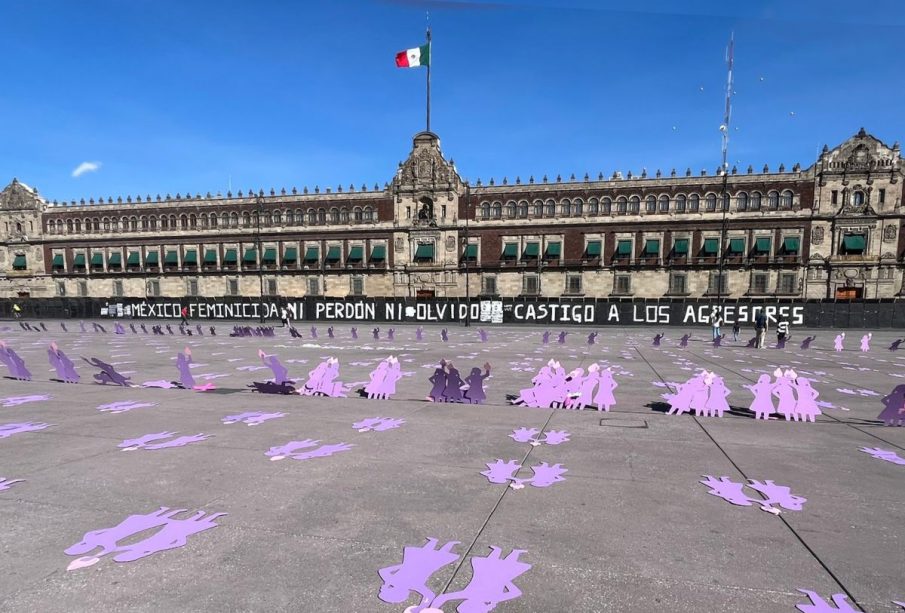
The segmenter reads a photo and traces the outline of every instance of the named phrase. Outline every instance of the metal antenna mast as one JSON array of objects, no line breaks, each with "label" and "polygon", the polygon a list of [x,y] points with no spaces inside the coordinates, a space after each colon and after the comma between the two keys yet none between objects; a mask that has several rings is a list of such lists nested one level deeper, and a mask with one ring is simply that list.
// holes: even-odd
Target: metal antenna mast
[{"label": "metal antenna mast", "polygon": [[722,215],[720,235],[720,246],[717,287],[717,303],[722,312],[724,276],[724,268],[726,249],[727,216],[729,207],[728,190],[728,177],[729,173],[728,156],[729,132],[731,116],[731,99],[733,91],[733,68],[734,34],[732,32],[726,53],[727,71],[727,80],[724,119],[720,127],[721,137],[722,162],[721,166],[722,180],[722,188],[721,201]]}]

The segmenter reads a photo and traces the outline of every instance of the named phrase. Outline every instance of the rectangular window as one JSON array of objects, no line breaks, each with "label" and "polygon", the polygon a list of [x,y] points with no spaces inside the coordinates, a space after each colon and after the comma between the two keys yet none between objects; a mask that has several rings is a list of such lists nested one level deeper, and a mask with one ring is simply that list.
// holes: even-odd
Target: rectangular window
[{"label": "rectangular window", "polygon": [[885,203],[885,198],[886,190],[884,189],[879,189],[879,204],[882,204],[881,205]]},{"label": "rectangular window", "polygon": [[482,276],[482,294],[486,295],[493,296],[497,295],[497,280],[495,276]]},{"label": "rectangular window", "polygon": [[615,288],[614,293],[622,295],[626,295],[630,293],[631,289],[631,277],[628,275],[617,275],[615,278]]},{"label": "rectangular window", "polygon": [[352,276],[350,279],[350,291],[351,295],[356,296],[360,296],[364,295],[364,278],[361,276]]},{"label": "rectangular window", "polygon": [[189,296],[199,296],[198,287],[198,281],[195,279],[190,279],[186,281],[186,294]]},{"label": "rectangular window", "polygon": [[411,208],[412,207],[408,206],[406,208],[406,219],[411,219]]},{"label": "rectangular window", "polygon": [[841,248],[840,250],[843,255],[863,255],[866,248],[866,238],[864,234],[847,234],[843,236]]},{"label": "rectangular window", "polygon": [[752,274],[751,293],[756,294],[766,294],[768,290],[768,275],[762,273]]},{"label": "rectangular window", "polygon": [[614,257],[618,259],[628,259],[631,257],[632,249],[632,240],[618,240],[616,251]]},{"label": "rectangular window", "polygon": [[536,275],[523,275],[523,294],[528,295],[537,295],[539,292],[539,277]]},{"label": "rectangular window", "polygon": [[66,289],[65,282],[60,281],[56,283],[57,295],[60,296],[66,296]]},{"label": "rectangular window", "polygon": [[463,256],[463,260],[470,262],[476,262],[478,254],[478,245],[473,243],[467,245],[464,252]]},{"label": "rectangular window", "polygon": [[227,287],[226,291],[227,295],[233,296],[237,296],[239,293],[239,285],[237,279],[227,279]]},{"label": "rectangular window", "polygon": [[121,280],[113,280],[113,289],[112,293],[114,297],[120,297],[124,296],[123,283]]},{"label": "rectangular window", "polygon": [[88,297],[88,286],[87,281],[78,281],[78,295],[81,297]]},{"label": "rectangular window", "polygon": [[671,294],[682,295],[687,293],[687,277],[685,274],[677,273],[672,273],[670,276],[669,287],[669,291]]},{"label": "rectangular window", "polygon": [[308,295],[317,296],[320,294],[320,285],[318,277],[309,277],[307,280],[307,290]]},{"label": "rectangular window", "polygon": [[598,240],[594,241],[589,241],[586,246],[585,255],[586,259],[596,259],[600,258],[602,249],[602,242]]},{"label": "rectangular window", "polygon": [[582,292],[582,275],[568,275],[566,279],[566,293],[574,295],[581,294]]},{"label": "rectangular window", "polygon": [[726,294],[728,289],[728,277],[726,273],[721,274],[719,273],[711,273],[709,278],[708,293],[711,294]]},{"label": "rectangular window", "polygon": [[540,242],[527,242],[522,255],[522,259],[527,260],[535,260],[539,257],[540,249]]},{"label": "rectangular window", "polygon": [[780,275],[780,286],[779,291],[784,294],[792,294],[797,292],[797,281],[795,273],[784,273]]},{"label": "rectangular window", "polygon": [[444,219],[446,218],[447,212],[447,206],[445,205],[441,205],[441,218]]},{"label": "rectangular window", "polygon": [[266,294],[269,296],[276,296],[280,294],[278,294],[277,279],[266,279]]},{"label": "rectangular window", "polygon": [[832,190],[831,195],[831,203],[834,204],[838,204],[838,190]]},{"label": "rectangular window", "polygon": [[160,285],[159,281],[155,280],[149,280],[146,287],[148,297],[149,296],[160,296]]}]

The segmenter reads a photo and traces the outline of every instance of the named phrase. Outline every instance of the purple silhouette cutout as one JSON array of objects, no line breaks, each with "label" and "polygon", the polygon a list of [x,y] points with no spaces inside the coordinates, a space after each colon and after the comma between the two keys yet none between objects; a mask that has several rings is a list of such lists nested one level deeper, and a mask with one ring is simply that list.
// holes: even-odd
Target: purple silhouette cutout
[{"label": "purple silhouette cutout", "polygon": [[847,601],[847,596],[844,594],[833,594],[832,599],[833,605],[831,605],[815,592],[808,590],[798,589],[798,591],[808,596],[811,602],[810,604],[800,604],[795,607],[803,613],[858,613]]},{"label": "purple silhouette cutout", "polygon": [[[69,564],[67,571],[90,566],[96,563],[105,555],[114,554],[113,560],[117,562],[128,562],[138,560],[158,552],[177,548],[185,545],[189,536],[216,527],[215,520],[227,513],[218,513],[207,515],[202,511],[198,511],[194,516],[184,519],[177,519],[173,517],[186,509],[171,510],[167,507],[162,507],[157,511],[143,515],[131,515],[114,527],[85,533],[81,541],[65,550],[66,555],[78,555],[88,553],[100,548],[100,553],[81,557]],[[127,545],[119,545],[119,542],[153,528],[162,528],[139,542]]]},{"label": "purple silhouette cutout", "polygon": [[270,457],[271,461],[281,460],[287,457],[296,460],[305,460],[320,457],[327,457],[337,453],[350,450],[353,446],[344,443],[325,445],[311,451],[298,453],[298,450],[316,447],[320,442],[309,439],[304,441],[293,441],[282,446],[272,447],[265,455]]},{"label": "purple silhouette cutout", "polygon": [[666,393],[661,396],[670,404],[669,415],[677,414],[681,415],[695,408],[696,415],[702,413],[705,409],[707,397],[707,386],[704,378],[706,373],[701,373],[696,375],[683,384],[679,384],[675,393]]},{"label": "purple silhouette cutout", "polygon": [[283,366],[275,355],[267,355],[261,350],[259,350],[258,354],[264,364],[270,368],[273,374],[273,382],[278,385],[290,384],[291,382],[288,376],[288,370]]},{"label": "purple silhouette cutout", "polygon": [[266,421],[286,416],[286,413],[244,412],[240,414],[227,416],[222,419],[222,423],[227,425],[242,422],[250,426],[256,426]]},{"label": "purple silhouette cutout", "polygon": [[319,444],[319,441],[309,439],[302,441],[292,441],[282,446],[272,447],[264,454],[273,460],[276,459],[282,459],[295,453],[297,450],[315,447]]},{"label": "purple silhouette cutout", "polygon": [[161,443],[149,445],[150,442],[169,438],[178,433],[174,432],[162,432],[158,433],[149,434],[133,439],[126,439],[117,446],[124,451],[132,451],[140,449],[155,450],[177,447],[181,447],[189,444],[205,440],[210,437],[201,433],[190,436],[183,436]]},{"label": "purple silhouette cutout", "polygon": [[574,387],[575,391],[570,401],[570,408],[578,410],[582,410],[587,406],[594,404],[594,398],[593,394],[595,389],[598,385],[601,377],[599,364],[593,363],[588,368],[588,373],[586,376],[579,378]]},{"label": "purple silhouette cutout", "polygon": [[451,362],[446,362],[446,385],[444,389],[443,395],[445,402],[463,402],[462,387],[466,384],[461,378],[459,372]]},{"label": "purple silhouette cutout", "polygon": [[310,329],[311,338],[313,339],[317,339],[317,331],[316,327],[312,326]]},{"label": "purple silhouette cutout", "polygon": [[120,401],[98,406],[98,410],[102,412],[119,413],[130,411],[130,410],[157,406],[157,403],[142,403],[135,401]]},{"label": "purple silhouette cutout", "polygon": [[729,405],[726,399],[731,393],[725,385],[723,378],[715,374],[711,373],[711,377],[705,379],[709,386],[709,392],[705,407],[707,416],[715,416],[722,417],[725,411],[730,409]]},{"label": "purple silhouette cutout", "polygon": [[517,460],[510,460],[504,463],[502,459],[498,459],[493,463],[486,463],[488,470],[480,473],[487,478],[490,483],[499,484],[506,484],[510,482],[521,467]]},{"label": "purple silhouette cutout", "polygon": [[499,603],[515,599],[522,595],[521,590],[513,583],[515,579],[531,569],[532,565],[519,561],[519,556],[527,551],[514,549],[504,559],[500,547],[490,546],[491,554],[486,557],[471,557],[471,563],[473,574],[471,579],[463,590],[441,595],[433,600],[431,607],[438,612],[445,603],[458,600],[462,601],[457,610],[461,613],[493,611]]},{"label": "purple silhouette cutout", "polygon": [[777,485],[771,480],[760,481],[751,479],[748,487],[761,493],[765,499],[761,506],[768,506],[776,504],[787,510],[791,510],[800,511],[807,499],[799,496],[793,495],[790,488],[786,486]]},{"label": "purple silhouette cutout", "polygon": [[60,380],[65,383],[78,383],[80,377],[75,370],[73,362],[59,349],[55,342],[52,342],[48,351],[48,356],[51,366],[55,369]]},{"label": "purple silhouette cutout", "polygon": [[756,501],[744,494],[743,488],[743,484],[734,482],[727,476],[723,476],[718,479],[710,475],[703,475],[706,479],[699,482],[710,488],[708,493],[721,498],[732,504],[740,506],[751,506]]},{"label": "purple silhouette cutout", "polygon": [[561,475],[568,471],[561,467],[561,464],[555,464],[551,466],[545,461],[540,464],[532,467],[533,476],[526,479],[513,478],[511,486],[515,489],[521,489],[527,483],[537,488],[548,487],[555,483],[566,480]]},{"label": "purple silhouette cutout", "polygon": [[445,368],[446,364],[445,360],[441,360],[440,367],[436,368],[433,374],[428,380],[434,385],[428,395],[427,399],[434,402],[441,402],[444,398],[443,393],[446,387],[447,379]]},{"label": "purple silhouette cutout", "polygon": [[179,372],[179,379],[181,387],[188,389],[193,389],[195,386],[195,380],[190,371],[190,364],[192,360],[190,347],[185,347],[184,352],[176,355],[176,365]]},{"label": "purple silhouette cutout", "polygon": [[794,419],[797,421],[809,421],[813,423],[817,415],[823,414],[816,400],[820,394],[810,384],[810,380],[803,377],[797,377],[795,380],[795,387],[797,394],[797,399],[794,410]]},{"label": "purple silhouette cutout", "polygon": [[421,547],[406,546],[403,551],[403,563],[379,569],[378,573],[383,583],[379,592],[379,598],[386,603],[398,604],[408,600],[412,591],[421,596],[420,606],[428,605],[435,597],[435,593],[426,585],[432,575],[442,568],[455,563],[460,556],[452,552],[452,547],[460,542],[452,540],[437,548],[438,539],[429,536],[426,544]]},{"label": "purple silhouette cutout", "polygon": [[879,448],[865,448],[867,447],[859,449],[863,452],[870,454],[872,457],[896,464],[905,466],[905,458],[900,457],[896,452]]},{"label": "purple silhouette cutout", "polygon": [[905,385],[898,385],[893,389],[891,393],[881,399],[884,407],[883,411],[879,414],[878,419],[882,420],[886,426],[905,426]]},{"label": "purple silhouette cutout", "polygon": [[795,413],[796,400],[795,395],[795,387],[793,381],[794,372],[790,371],[783,372],[778,368],[774,373],[776,380],[773,387],[773,394],[778,400],[776,411],[784,416],[786,421],[790,421]]},{"label": "purple silhouette cutout", "polygon": [[66,326],[65,327],[65,323],[61,322],[60,321],[60,325],[62,329],[64,332],[68,332],[68,330]]},{"label": "purple silhouette cutout", "polygon": [[27,396],[17,396],[4,398],[0,399],[0,407],[11,407],[18,406],[32,402],[48,400],[52,397],[48,395],[29,395]]},{"label": "purple silhouette cutout", "polygon": [[385,431],[391,429],[396,429],[405,423],[405,419],[374,417],[376,418],[370,418],[354,423],[352,427],[359,432],[376,431]]},{"label": "purple silhouette cutout", "polygon": [[353,327],[352,329],[351,327],[351,335],[353,339],[358,339],[357,328]]},{"label": "purple silhouette cutout", "polygon": [[843,343],[845,336],[845,331],[835,337],[834,342],[834,349],[837,353],[843,351]]},{"label": "purple silhouette cutout", "polygon": [[813,336],[808,336],[802,340],[800,345],[800,349],[805,350],[811,349],[810,348],[810,346],[813,341],[817,337]]},{"label": "purple silhouette cutout", "polygon": [[25,422],[23,423],[12,423],[0,425],[0,439],[9,437],[16,434],[39,431],[51,426],[50,424],[35,422]]},{"label": "purple silhouette cutout", "polygon": [[328,338],[332,339],[335,338],[334,335],[334,328],[335,327],[331,326],[327,328]]},{"label": "purple silhouette cutout", "polygon": [[13,484],[26,481],[23,479],[12,479],[12,480],[4,478],[0,478],[0,491],[9,490]]},{"label": "purple silhouette cutout", "polygon": [[11,378],[18,380],[30,381],[32,376],[26,367],[24,360],[13,350],[6,346],[4,342],[0,341],[0,362],[4,363],[9,371]]},{"label": "purple silhouette cutout", "polygon": [[897,351],[902,343],[905,342],[905,339],[896,339],[896,340],[892,342],[888,349],[890,351]]},{"label": "purple silhouette cutout", "polygon": [[710,488],[709,493],[738,506],[751,506],[756,503],[760,506],[762,510],[778,513],[771,505],[777,504],[787,510],[801,511],[807,499],[792,494],[788,486],[778,485],[771,480],[762,481],[756,480],[750,480],[748,487],[760,493],[764,499],[760,500],[748,497],[744,492],[743,484],[732,481],[726,475],[717,479],[710,475],[704,475],[707,479],[699,482]]},{"label": "purple silhouette cutout", "polygon": [[419,326],[416,330],[416,340],[418,341],[422,341],[423,339],[423,327]]},{"label": "purple silhouette cutout", "polygon": [[609,412],[616,403],[613,392],[618,386],[613,377],[611,372],[608,368],[603,370],[599,371],[598,378],[598,385],[597,392],[594,398],[594,403],[598,409]]},{"label": "purple silhouette cutout", "polygon": [[448,332],[446,328],[441,329],[441,341],[444,342],[448,342]]},{"label": "purple silhouette cutout", "polygon": [[872,333],[869,333],[861,337],[860,348],[861,352],[870,352],[870,341],[872,337]]},{"label": "purple silhouette cutout", "polygon": [[487,331],[483,329],[480,329],[479,332],[480,341],[485,344],[488,340],[489,336]]},{"label": "purple silhouette cutout", "polygon": [[549,343],[550,333],[549,331],[545,331],[542,336],[542,344],[546,345]]},{"label": "purple silhouette cutout", "polygon": [[568,432],[564,431],[559,431],[551,430],[546,433],[544,438],[543,443],[549,445],[558,445],[562,443],[567,442],[570,440]]},{"label": "purple silhouette cutout", "polygon": [[379,340],[380,336],[379,335],[379,327],[375,327],[372,331],[373,339],[375,340]]},{"label": "purple silhouette cutout", "polygon": [[658,347],[661,346],[662,339],[663,339],[665,335],[661,333],[656,335],[655,335],[653,339],[652,346]]},{"label": "purple silhouette cutout", "polygon": [[513,431],[509,436],[516,442],[525,443],[537,442],[536,435],[540,433],[539,429],[522,427]]},{"label": "purple silhouette cutout", "polygon": [[557,341],[558,344],[565,344],[567,333],[568,335],[568,333],[564,331],[559,333]]},{"label": "purple silhouette cutout", "polygon": [[593,332],[588,335],[587,341],[587,345],[590,346],[595,344],[598,334],[597,332]]},{"label": "purple silhouette cutout", "polygon": [[104,385],[108,383],[128,387],[132,385],[129,377],[126,377],[117,372],[112,365],[106,363],[97,358],[93,358],[89,359],[82,357],[85,362],[102,370],[93,376],[97,383]]},{"label": "purple silhouette cutout", "polygon": [[398,361],[395,357],[391,356],[380,362],[374,371],[371,372],[369,376],[370,381],[365,387],[362,394],[371,399],[387,399],[396,393],[396,382],[402,377],[401,368]]},{"label": "purple silhouette cutout", "polygon": [[390,328],[387,333],[387,336],[388,340],[394,340],[395,330],[394,328]]},{"label": "purple silhouette cutout", "polygon": [[692,336],[690,334],[686,334],[681,337],[679,345],[681,347],[687,347],[688,345],[689,340]]},{"label": "purple silhouette cutout", "polygon": [[759,378],[757,384],[744,386],[752,392],[755,396],[749,408],[755,414],[755,418],[767,420],[774,413],[775,409],[772,399],[772,393],[774,386],[769,375],[763,373]]},{"label": "purple silhouette cutout", "polygon": [[476,367],[472,369],[468,377],[466,377],[465,382],[469,386],[463,396],[472,404],[481,404],[486,398],[486,394],[483,387],[484,380],[490,376],[491,366],[489,363],[484,363],[484,372],[482,375],[480,369]]}]

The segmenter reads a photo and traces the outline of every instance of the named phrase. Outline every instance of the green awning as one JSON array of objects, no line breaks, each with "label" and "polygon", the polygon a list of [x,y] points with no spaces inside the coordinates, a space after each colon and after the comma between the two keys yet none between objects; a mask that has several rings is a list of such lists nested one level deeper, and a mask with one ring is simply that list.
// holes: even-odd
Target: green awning
[{"label": "green awning", "polygon": [[561,242],[548,242],[545,254],[550,257],[559,257],[561,253]]},{"label": "green awning", "polygon": [[745,240],[741,238],[731,238],[729,242],[729,246],[728,251],[732,254],[743,254],[744,252]]},{"label": "green awning", "polygon": [[363,246],[356,245],[351,247],[346,261],[354,262],[358,262],[363,260]]},{"label": "green awning", "polygon": [[110,254],[108,261],[108,266],[113,267],[121,267],[121,253],[117,252],[113,252],[115,253]]},{"label": "green awning", "polygon": [[288,247],[284,253],[283,260],[284,263],[293,263],[297,261],[297,249],[294,247]]},{"label": "green awning", "polygon": [[329,262],[338,262],[341,258],[341,250],[340,246],[336,245],[328,246],[328,249],[325,260]]},{"label": "green awning", "polygon": [[382,244],[373,246],[371,254],[370,259],[376,261],[381,261],[385,260],[386,254],[386,246]]},{"label": "green awning", "polygon": [[79,253],[74,256],[73,267],[85,267],[86,262],[84,253]]},{"label": "green awning", "polygon": [[154,251],[155,252],[149,252],[146,254],[145,261],[146,265],[153,266],[157,266],[158,264],[159,256],[158,252]]},{"label": "green awning", "polygon": [[130,251],[127,260],[127,265],[132,266],[140,266],[140,256],[139,252]]},{"label": "green awning", "polygon": [[55,254],[51,265],[55,268],[64,268],[64,259],[62,254]]},{"label": "green awning", "polygon": [[674,243],[674,251],[676,255],[687,255],[689,251],[689,239],[676,239]]},{"label": "green awning", "polygon": [[525,248],[523,253],[523,257],[530,257],[535,258],[539,256],[540,243],[535,242],[526,243]]},{"label": "green awning", "polygon": [[216,265],[217,261],[217,251],[214,249],[208,249],[205,253],[204,260],[204,264]]},{"label": "green awning", "polygon": [[800,237],[785,237],[783,244],[783,252],[790,254],[796,254],[799,252],[800,244]]},{"label": "green awning", "polygon": [[628,240],[622,240],[617,242],[616,256],[630,256],[632,251],[632,242]]},{"label": "green awning", "polygon": [[319,260],[319,248],[315,246],[309,246],[306,251],[305,258],[305,262],[315,262]]},{"label": "green awning", "polygon": [[276,248],[265,248],[263,257],[263,261],[269,263],[276,263]]},{"label": "green awning", "polygon": [[416,252],[414,256],[415,259],[433,259],[434,255],[434,244],[419,244],[417,247]]},{"label": "green awning", "polygon": [[843,236],[843,249],[847,252],[859,252],[863,253],[866,247],[866,242],[864,234],[853,234]]},{"label": "green awning", "polygon": [[477,259],[478,253],[478,244],[470,244],[466,246],[464,257],[471,260]]},{"label": "green awning", "polygon": [[224,256],[223,261],[224,264],[229,264],[233,265],[237,264],[238,259],[237,256],[237,249],[227,249]]},{"label": "green awning", "polygon": [[249,264],[253,264],[257,262],[257,252],[255,248],[247,248],[244,254],[243,259],[243,263]]},{"label": "green awning", "polygon": [[93,253],[91,259],[91,267],[103,267],[103,253]]},{"label": "green awning", "polygon": [[178,265],[178,254],[176,250],[167,251],[164,261],[165,265]]},{"label": "green awning", "polygon": [[760,253],[769,253],[771,244],[771,239],[767,237],[761,237],[755,239],[755,252]]},{"label": "green awning", "polygon": [[719,245],[719,239],[713,238],[706,238],[703,243],[702,253],[706,255],[715,255],[718,253]]},{"label": "green awning", "polygon": [[506,243],[501,257],[506,258],[513,258],[517,257],[518,243]]},{"label": "green awning", "polygon": [[586,255],[594,257],[599,257],[602,251],[601,246],[601,241],[591,241],[587,243],[586,250]]},{"label": "green awning", "polygon": [[186,250],[184,254],[183,261],[183,265],[197,265],[197,250]]},{"label": "green awning", "polygon": [[24,269],[27,267],[26,260],[26,255],[15,255],[13,265],[13,269]]},{"label": "green awning", "polygon": [[657,239],[650,239],[645,242],[644,253],[650,255],[656,255],[659,253],[660,241]]}]

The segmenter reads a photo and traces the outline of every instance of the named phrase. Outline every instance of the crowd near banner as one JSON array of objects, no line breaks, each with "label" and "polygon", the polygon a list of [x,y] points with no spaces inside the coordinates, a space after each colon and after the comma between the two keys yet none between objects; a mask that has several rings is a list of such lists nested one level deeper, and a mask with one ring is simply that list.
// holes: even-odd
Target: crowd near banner
[{"label": "crowd near banner", "polygon": [[[259,299],[233,297],[172,299],[162,298],[108,300],[62,297],[50,299],[3,299],[0,303],[0,317],[12,318],[12,304],[19,304],[23,318],[84,318],[111,317],[140,320],[179,319],[182,307],[186,306],[190,320],[259,321],[262,315],[268,321],[278,321],[281,309],[285,307],[293,321],[341,323],[346,322],[428,323],[461,324],[467,322],[481,325],[506,324],[613,326],[643,325],[672,326],[708,326],[717,303],[711,300],[682,300],[532,299],[518,298],[491,300],[388,298],[349,297],[345,298],[311,297],[294,299],[272,298]],[[722,301],[723,325],[752,325],[757,313],[763,311],[772,325],[784,320],[795,326],[818,328],[905,328],[905,300],[890,299],[870,301],[780,301],[739,299]]]}]

